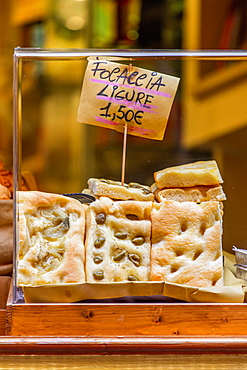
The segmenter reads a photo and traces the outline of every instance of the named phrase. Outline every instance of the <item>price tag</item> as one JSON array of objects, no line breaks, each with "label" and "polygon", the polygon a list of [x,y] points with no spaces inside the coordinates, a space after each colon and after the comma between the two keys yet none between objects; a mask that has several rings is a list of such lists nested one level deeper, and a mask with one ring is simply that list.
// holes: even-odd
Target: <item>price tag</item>
[{"label": "price tag", "polygon": [[120,132],[124,132],[124,128],[127,123],[128,129],[128,134],[144,137],[150,139],[162,140],[163,139],[169,115],[179,82],[179,78],[140,68],[130,65],[121,64],[100,60],[89,60],[85,73],[80,100],[77,118],[79,122],[103,127],[113,129]]}]

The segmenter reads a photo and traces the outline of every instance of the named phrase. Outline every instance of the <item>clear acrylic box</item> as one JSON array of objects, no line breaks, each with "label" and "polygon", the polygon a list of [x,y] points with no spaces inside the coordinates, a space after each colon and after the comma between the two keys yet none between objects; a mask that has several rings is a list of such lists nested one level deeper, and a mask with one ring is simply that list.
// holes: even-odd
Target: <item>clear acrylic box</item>
[{"label": "clear acrylic box", "polygon": [[16,287],[16,266],[19,242],[17,192],[22,188],[22,173],[30,170],[39,191],[59,193],[80,193],[86,188],[88,178],[93,177],[120,180],[122,160],[123,134],[116,131],[77,122],[77,113],[83,79],[88,60],[92,58],[131,65],[181,78],[172,106],[163,140],[150,140],[140,137],[128,135],[125,178],[127,182],[136,182],[149,185],[153,184],[153,173],[163,168],[196,161],[213,159],[217,160],[224,182],[223,186],[228,200],[224,204],[224,220],[223,247],[226,253],[232,254],[232,246],[246,249],[246,227],[247,215],[245,206],[247,150],[246,146],[247,130],[247,107],[246,103],[247,83],[247,51],[238,50],[98,50],[77,49],[62,50],[15,48],[14,55],[14,164],[15,181],[14,218],[15,241],[13,291],[13,305],[24,303],[21,290]]}]

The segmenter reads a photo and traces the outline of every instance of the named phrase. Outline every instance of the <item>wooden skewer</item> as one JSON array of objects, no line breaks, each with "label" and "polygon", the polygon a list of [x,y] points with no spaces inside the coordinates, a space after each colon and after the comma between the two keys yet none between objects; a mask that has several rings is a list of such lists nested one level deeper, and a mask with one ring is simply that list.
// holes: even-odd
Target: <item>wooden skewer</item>
[{"label": "wooden skewer", "polygon": [[[127,138],[128,131],[128,127],[127,123],[125,123],[124,128],[123,149],[122,158],[122,168],[121,181],[122,185],[124,185],[125,177],[126,158]],[[132,65],[133,64],[129,64],[129,69],[128,67],[129,74],[131,73]]]},{"label": "wooden skewer", "polygon": [[125,177],[125,173],[126,157],[126,153],[127,141],[127,137],[128,127],[127,123],[125,123],[124,130],[123,146],[122,161],[122,172],[121,179],[122,185],[124,185]]}]

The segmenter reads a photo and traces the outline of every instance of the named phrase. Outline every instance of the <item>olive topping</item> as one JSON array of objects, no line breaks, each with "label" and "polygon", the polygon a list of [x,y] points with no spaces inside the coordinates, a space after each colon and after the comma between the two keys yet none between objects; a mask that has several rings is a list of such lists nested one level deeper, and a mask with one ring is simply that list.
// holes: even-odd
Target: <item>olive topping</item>
[{"label": "olive topping", "polygon": [[139,220],[139,217],[137,215],[133,214],[127,214],[126,217],[127,218],[130,220]]},{"label": "olive topping", "polygon": [[152,192],[145,188],[142,188],[142,193],[145,195],[147,195],[151,193]]},{"label": "olive topping", "polygon": [[136,277],[132,275],[129,275],[128,277],[128,281],[137,281],[140,280]]},{"label": "olive topping", "polygon": [[129,183],[129,186],[133,188],[136,188],[142,190],[143,194],[150,194],[151,192],[149,189],[137,183]]},{"label": "olive topping", "polygon": [[94,256],[93,261],[95,262],[93,263],[99,264],[103,261],[103,257],[101,256]]},{"label": "olive topping", "polygon": [[104,183],[108,184],[112,183],[110,181],[102,178],[102,179],[99,180]]},{"label": "olive topping", "polygon": [[95,240],[94,245],[96,248],[101,248],[103,245],[105,241],[105,237],[99,237],[99,238]]},{"label": "olive topping", "polygon": [[127,233],[125,232],[117,232],[116,234],[115,232],[115,237],[122,240],[127,238]]},{"label": "olive topping", "polygon": [[121,260],[126,256],[126,252],[125,251],[121,251],[121,252],[117,254],[117,255],[113,257],[113,259],[115,262],[119,262]]},{"label": "olive topping", "polygon": [[131,262],[137,267],[141,266],[140,265],[140,260],[141,260],[140,256],[139,256],[135,254],[128,254],[128,257]]},{"label": "olive topping", "polygon": [[68,215],[63,221],[63,229],[65,230],[69,230],[70,226],[69,219]]},{"label": "olive topping", "polygon": [[138,188],[142,189],[144,187],[142,185],[134,182],[132,182],[128,184],[130,187],[134,188]]},{"label": "olive topping", "polygon": [[93,275],[95,279],[96,280],[102,280],[104,277],[104,272],[101,270],[94,272]]},{"label": "olive topping", "polygon": [[99,213],[96,217],[96,223],[100,225],[104,224],[106,219],[106,215],[102,212],[103,213]]},{"label": "olive topping", "polygon": [[144,237],[140,236],[139,236],[137,237],[136,237],[132,239],[132,243],[136,245],[142,245],[145,241]]}]

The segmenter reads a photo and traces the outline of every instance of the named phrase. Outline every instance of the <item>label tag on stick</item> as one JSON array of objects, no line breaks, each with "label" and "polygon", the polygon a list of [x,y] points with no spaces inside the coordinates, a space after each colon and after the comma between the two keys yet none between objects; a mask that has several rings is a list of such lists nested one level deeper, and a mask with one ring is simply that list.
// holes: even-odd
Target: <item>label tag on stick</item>
[{"label": "label tag on stick", "polygon": [[120,132],[124,132],[125,123],[128,125],[128,134],[143,137],[150,139],[162,140],[163,139],[169,115],[179,82],[179,78],[144,69],[138,67],[115,63],[102,60],[89,60],[85,73],[81,94],[77,118],[78,122],[89,124],[112,129]]}]

